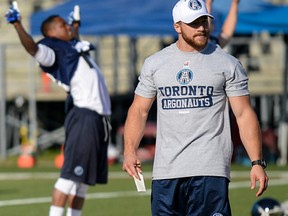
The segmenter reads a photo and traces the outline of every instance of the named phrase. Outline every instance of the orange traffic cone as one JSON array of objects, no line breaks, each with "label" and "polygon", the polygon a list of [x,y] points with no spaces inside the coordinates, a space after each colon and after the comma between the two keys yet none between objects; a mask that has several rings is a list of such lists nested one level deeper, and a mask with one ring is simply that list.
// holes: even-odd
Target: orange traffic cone
[{"label": "orange traffic cone", "polygon": [[35,165],[35,158],[33,156],[29,155],[26,155],[24,154],[19,156],[17,161],[19,169],[20,168],[33,168]]},{"label": "orange traffic cone", "polygon": [[18,156],[17,163],[19,168],[33,168],[35,166],[36,162],[36,158],[35,158],[33,146],[29,145],[23,145],[21,151],[22,149],[22,152],[19,157]]},{"label": "orange traffic cone", "polygon": [[62,145],[60,154],[58,154],[55,158],[54,163],[55,167],[60,169],[61,168],[62,168],[64,161],[64,146]]},{"label": "orange traffic cone", "polygon": [[51,80],[46,73],[43,72],[42,75],[42,91],[46,93],[51,91]]}]

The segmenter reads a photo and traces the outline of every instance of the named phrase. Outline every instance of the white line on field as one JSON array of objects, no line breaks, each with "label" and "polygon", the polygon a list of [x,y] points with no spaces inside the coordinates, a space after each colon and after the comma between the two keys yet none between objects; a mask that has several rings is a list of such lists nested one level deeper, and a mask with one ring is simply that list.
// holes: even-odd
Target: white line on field
[{"label": "white line on field", "polygon": [[[95,193],[91,193],[86,195],[86,199],[105,199],[121,197],[127,197],[142,196],[146,196],[150,195],[151,191],[149,190],[145,191],[147,192],[143,192],[139,193],[135,191],[125,191],[111,192]],[[0,207],[7,206],[24,205],[35,204],[46,203],[50,203],[51,201],[51,197],[40,197],[38,198],[16,199],[14,200],[6,200],[0,201]]]},{"label": "white line on field", "polygon": [[[125,191],[111,192],[95,193],[91,193],[87,194],[86,199],[105,199],[121,197],[125,197],[146,196],[150,196],[151,192],[150,188],[145,192],[143,192],[139,193],[135,191]],[[31,204],[50,203],[51,201],[51,197],[40,197],[36,198],[19,199],[9,200],[4,200],[0,201],[0,207],[7,206],[27,205]],[[245,188],[249,188],[250,182],[246,181],[242,182],[231,182],[229,188],[232,189]],[[269,182],[269,186],[272,186],[287,185],[288,183],[287,179],[271,179]]]},{"label": "white line on field", "polygon": [[[3,180],[15,180],[36,179],[55,179],[59,177],[59,175],[60,171],[58,172],[37,172],[33,173],[29,172],[7,173],[0,173],[0,181]],[[121,179],[130,178],[126,172],[122,172],[112,171],[114,172],[109,172],[109,179]],[[287,178],[288,180],[288,172],[286,171],[267,171],[269,177],[282,178]],[[240,177],[246,178],[249,179],[249,171],[232,171],[231,174],[232,182],[233,178]],[[152,173],[150,172],[144,172],[144,176],[148,179],[152,179]]]}]

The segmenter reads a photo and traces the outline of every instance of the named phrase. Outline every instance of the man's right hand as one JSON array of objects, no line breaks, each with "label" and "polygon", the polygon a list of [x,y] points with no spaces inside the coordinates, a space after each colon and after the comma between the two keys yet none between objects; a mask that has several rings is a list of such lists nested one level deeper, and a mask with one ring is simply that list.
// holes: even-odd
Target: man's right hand
[{"label": "man's right hand", "polygon": [[8,23],[14,23],[21,20],[20,9],[19,11],[18,5],[16,1],[13,1],[10,7],[7,12],[6,11],[5,17]]}]

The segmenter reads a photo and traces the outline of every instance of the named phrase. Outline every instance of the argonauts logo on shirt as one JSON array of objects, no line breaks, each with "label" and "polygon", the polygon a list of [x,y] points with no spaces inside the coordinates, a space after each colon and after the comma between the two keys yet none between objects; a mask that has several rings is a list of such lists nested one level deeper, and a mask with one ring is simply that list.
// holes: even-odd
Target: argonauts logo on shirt
[{"label": "argonauts logo on shirt", "polygon": [[178,72],[176,76],[177,81],[181,84],[184,84],[182,85],[188,84],[192,81],[193,77],[193,73],[191,69],[189,68],[190,62],[191,61],[185,61],[183,65],[183,69]]},{"label": "argonauts logo on shirt", "polygon": [[183,69],[176,73],[176,81],[180,84],[173,86],[164,86],[158,88],[160,92],[163,97],[162,102],[162,110],[169,110],[176,109],[183,110],[187,109],[196,108],[211,107],[213,104],[212,97],[214,89],[214,86],[196,85],[191,85],[193,78],[193,72],[190,68],[190,62],[186,61],[183,65]]},{"label": "argonauts logo on shirt", "polygon": [[193,73],[189,68],[185,68],[180,71],[178,73],[176,77],[177,81],[181,84],[187,84],[191,82],[193,78]]}]

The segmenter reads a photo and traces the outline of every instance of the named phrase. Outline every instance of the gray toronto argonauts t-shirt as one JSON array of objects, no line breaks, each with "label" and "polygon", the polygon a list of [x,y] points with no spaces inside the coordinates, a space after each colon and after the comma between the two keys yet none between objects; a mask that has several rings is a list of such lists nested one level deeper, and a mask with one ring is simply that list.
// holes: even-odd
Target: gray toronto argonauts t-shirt
[{"label": "gray toronto argonauts t-shirt", "polygon": [[146,59],[143,65],[138,85],[135,91],[136,94],[146,98],[157,97],[157,126],[156,151],[153,168],[153,180],[195,176],[220,176],[230,178],[230,164],[233,148],[230,131],[228,97],[248,95],[248,79],[245,71],[240,62],[235,58],[227,53],[216,45],[210,43],[200,52],[182,52],[174,43]]}]

